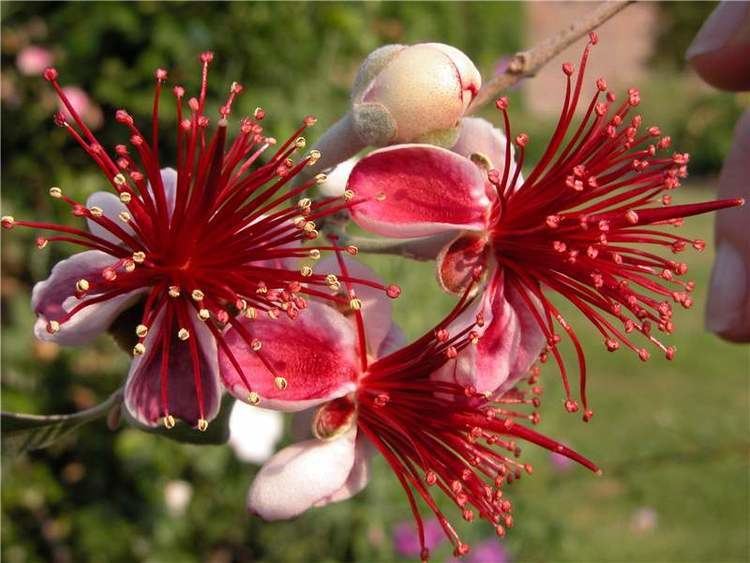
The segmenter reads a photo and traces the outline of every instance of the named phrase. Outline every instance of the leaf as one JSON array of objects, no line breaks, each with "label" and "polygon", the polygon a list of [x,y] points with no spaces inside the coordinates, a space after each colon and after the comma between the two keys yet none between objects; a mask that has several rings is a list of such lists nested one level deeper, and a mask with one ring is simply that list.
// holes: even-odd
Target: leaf
[{"label": "leaf", "polygon": [[2,449],[4,453],[16,454],[47,447],[81,426],[99,418],[106,416],[113,406],[118,405],[122,400],[122,391],[120,388],[105,401],[89,409],[72,414],[54,415],[34,415],[18,413],[0,413],[0,435],[2,439]]},{"label": "leaf", "polygon": [[168,429],[163,426],[149,427],[137,421],[123,408],[124,419],[132,426],[145,432],[159,435],[178,442],[200,445],[223,445],[229,440],[229,419],[235,399],[229,395],[225,395],[222,400],[221,408],[216,418],[210,422],[206,431],[200,431],[179,420],[173,428]]}]

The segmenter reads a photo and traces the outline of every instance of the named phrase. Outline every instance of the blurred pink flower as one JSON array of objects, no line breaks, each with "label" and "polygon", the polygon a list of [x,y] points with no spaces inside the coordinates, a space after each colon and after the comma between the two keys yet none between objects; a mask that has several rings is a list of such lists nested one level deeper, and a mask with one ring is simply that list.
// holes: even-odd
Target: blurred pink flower
[{"label": "blurred pink flower", "polygon": [[655,530],[658,524],[658,513],[653,507],[640,507],[633,512],[631,516],[630,527],[635,534],[644,534]]},{"label": "blurred pink flower", "polygon": [[[393,537],[394,547],[397,553],[403,556],[410,557],[418,557],[422,550],[415,524],[411,521],[405,521],[398,524],[393,531]],[[425,545],[429,550],[433,550],[445,540],[442,528],[437,518],[424,519],[424,525]]]},{"label": "blurred pink flower", "polygon": [[475,545],[475,546],[469,554],[461,559],[452,558],[448,559],[446,563],[509,563],[512,561],[505,547],[496,539],[487,539]]},{"label": "blurred pink flower", "polygon": [[28,76],[41,74],[43,70],[52,64],[54,57],[50,51],[41,47],[31,45],[22,49],[18,54],[16,61],[16,65],[21,73]]},{"label": "blurred pink flower", "polygon": [[[84,90],[76,86],[67,86],[62,88],[63,93],[75,111],[90,128],[95,129],[100,127],[103,121],[103,117],[102,112],[98,105],[91,100]],[[61,99],[58,99],[58,105],[59,111],[63,113],[66,119],[70,120],[74,119]]]}]

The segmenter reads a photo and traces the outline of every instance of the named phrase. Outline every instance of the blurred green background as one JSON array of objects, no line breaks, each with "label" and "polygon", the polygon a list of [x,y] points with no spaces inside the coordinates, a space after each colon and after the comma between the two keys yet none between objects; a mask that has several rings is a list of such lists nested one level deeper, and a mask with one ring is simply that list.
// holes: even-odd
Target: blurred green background
[{"label": "blurred green background", "polygon": [[[389,42],[442,41],[463,49],[487,77],[502,56],[523,48],[528,7],[521,4],[465,3],[2,3],[2,213],[68,222],[70,218],[46,196],[49,185],[60,185],[79,199],[102,185],[92,164],[50,119],[57,104],[43,80],[23,73],[17,56],[29,45],[50,50],[64,82],[89,92],[97,135],[107,147],[127,138],[110,116],[122,105],[139,117],[150,114],[152,73],[157,66],[170,69],[170,79],[195,90],[198,76],[197,53],[208,48],[216,53],[210,92],[217,105],[234,79],[246,85],[239,108],[266,107],[268,129],[282,139],[306,113],[319,116],[318,135],[345,110],[348,90],[359,63],[372,49]],[[747,561],[749,552],[748,481],[748,350],[722,342],[704,331],[701,318],[712,253],[710,248],[688,257],[697,288],[694,310],[676,312],[678,356],[673,363],[656,357],[645,365],[625,353],[605,354],[598,336],[582,327],[590,351],[591,395],[597,415],[588,426],[564,412],[555,369],[545,368],[545,401],[541,430],[582,451],[603,466],[606,475],[598,478],[581,469],[556,467],[546,453],[527,446],[523,456],[536,465],[534,475],[510,487],[517,525],[503,542],[514,561]],[[229,446],[191,447],[126,428],[111,432],[99,421],[45,450],[3,459],[2,502],[2,556],[5,561],[211,561],[399,561],[390,536],[394,525],[410,517],[402,491],[382,460],[376,462],[373,483],[351,502],[311,511],[292,523],[265,524],[245,515],[244,496],[256,467],[238,462]],[[34,413],[69,413],[98,403],[121,384],[128,360],[106,336],[84,349],[62,349],[33,340],[29,291],[69,249],[57,246],[36,252],[33,233],[18,229],[2,237],[2,409]],[[656,53],[644,63],[649,73],[641,85],[644,115],[671,134],[677,148],[691,152],[694,179],[679,199],[711,198],[716,174],[730,143],[732,126],[748,98],[702,88],[684,67],[682,54],[713,4],[671,3],[657,6]],[[449,309],[452,301],[431,284],[432,266],[376,257],[365,258],[383,277],[401,284],[405,295],[396,305],[396,316],[410,337],[420,334]],[[513,93],[513,125],[532,133],[532,151],[541,152],[552,123],[526,110],[521,90]],[[176,482],[187,482],[193,495],[182,512],[167,507],[164,488]],[[468,540],[493,537],[489,525],[458,522]],[[711,240],[711,217],[687,221],[690,234]],[[449,556],[445,545],[435,553],[437,561]]]}]

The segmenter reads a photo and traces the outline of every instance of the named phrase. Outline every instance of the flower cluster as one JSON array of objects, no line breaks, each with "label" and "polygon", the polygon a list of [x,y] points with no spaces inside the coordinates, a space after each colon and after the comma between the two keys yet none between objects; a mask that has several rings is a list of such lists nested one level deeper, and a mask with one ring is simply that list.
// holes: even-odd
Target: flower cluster
[{"label": "flower cluster", "polygon": [[[316,121],[311,116],[282,144],[262,132],[263,109],[241,120],[235,140],[229,141],[229,115],[242,87],[233,82],[212,134],[206,109],[207,77],[212,54],[203,53],[200,94],[189,99],[181,86],[174,87],[177,145],[176,168],[163,168],[159,154],[159,107],[167,72],[158,69],[150,131],[142,133],[131,114],[119,109],[115,119],[128,130],[130,146],[116,145],[113,157],[96,139],[49,68],[43,72],[67,110],[54,116],[99,167],[115,192],[96,192],[83,205],[52,186],[50,194],[88,222],[88,229],[2,217],[3,228],[30,227],[51,233],[37,239],[40,249],[53,241],[73,243],[86,250],[56,265],[49,279],[34,287],[32,304],[38,317],[35,335],[65,344],[82,344],[111,327],[126,310],[137,311],[132,364],[125,388],[125,407],[141,424],[174,426],[178,418],[203,431],[218,411],[223,390],[246,403],[280,411],[311,413],[311,437],[275,453],[262,467],[248,493],[249,510],[267,520],[293,518],[308,509],[349,498],[367,486],[372,454],[383,455],[403,488],[416,523],[420,557],[430,558],[423,502],[460,557],[470,549],[438,503],[438,494],[450,500],[465,521],[486,520],[500,537],[514,524],[506,486],[533,469],[518,459],[522,441],[535,444],[598,473],[598,467],[582,455],[530,428],[540,420],[540,364],[552,357],[558,365],[566,395],[565,408],[590,420],[584,352],[574,327],[553,302],[552,293],[567,299],[600,333],[608,351],[626,347],[646,361],[650,353],[632,335],[637,333],[672,360],[675,350],[655,335],[674,331],[673,303],[690,308],[693,282],[683,280],[687,265],[662,253],[704,248],[705,242],[667,232],[686,217],[742,204],[739,199],[671,206],[671,193],[687,174],[688,154],[666,153],[671,139],[634,112],[641,98],[633,88],[621,102],[600,78],[579,119],[587,58],[598,38],[592,33],[577,70],[564,63],[565,97],[559,120],[544,153],[525,178],[522,172],[527,134],[512,136],[506,97],[496,100],[504,132],[481,119],[462,117],[481,83],[472,63],[452,47],[434,44],[376,50],[355,83],[354,109],[358,134],[375,122],[389,126],[372,144],[425,140],[422,113],[438,112],[430,105],[413,112],[394,89],[407,68],[411,87],[423,85],[411,72],[420,60],[446,72],[432,76],[450,101],[450,115],[429,130],[452,147],[405,143],[372,151],[351,168],[343,193],[310,199],[305,192],[327,181],[322,173],[307,181],[301,172],[321,158],[316,149],[295,160],[306,140],[299,135]],[[428,237],[441,287],[459,297],[454,308],[435,326],[409,344],[391,318],[391,301],[401,293],[351,257],[359,250],[317,225],[343,211],[364,229],[389,237]],[[559,343],[565,336],[573,343],[579,367],[579,399],[574,398]]]}]

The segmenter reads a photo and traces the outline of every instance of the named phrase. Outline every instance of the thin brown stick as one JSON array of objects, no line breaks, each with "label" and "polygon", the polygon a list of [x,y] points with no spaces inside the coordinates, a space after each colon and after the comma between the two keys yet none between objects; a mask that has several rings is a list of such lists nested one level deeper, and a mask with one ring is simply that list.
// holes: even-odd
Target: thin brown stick
[{"label": "thin brown stick", "polygon": [[567,47],[586,34],[595,29],[633,2],[627,1],[606,1],[601,3],[588,15],[575,21],[560,31],[529,50],[518,52],[512,58],[506,71],[502,74],[491,79],[484,84],[470,106],[467,113],[474,113],[488,102],[493,101],[500,92],[512,86],[524,78],[534,76],[539,69]]}]

